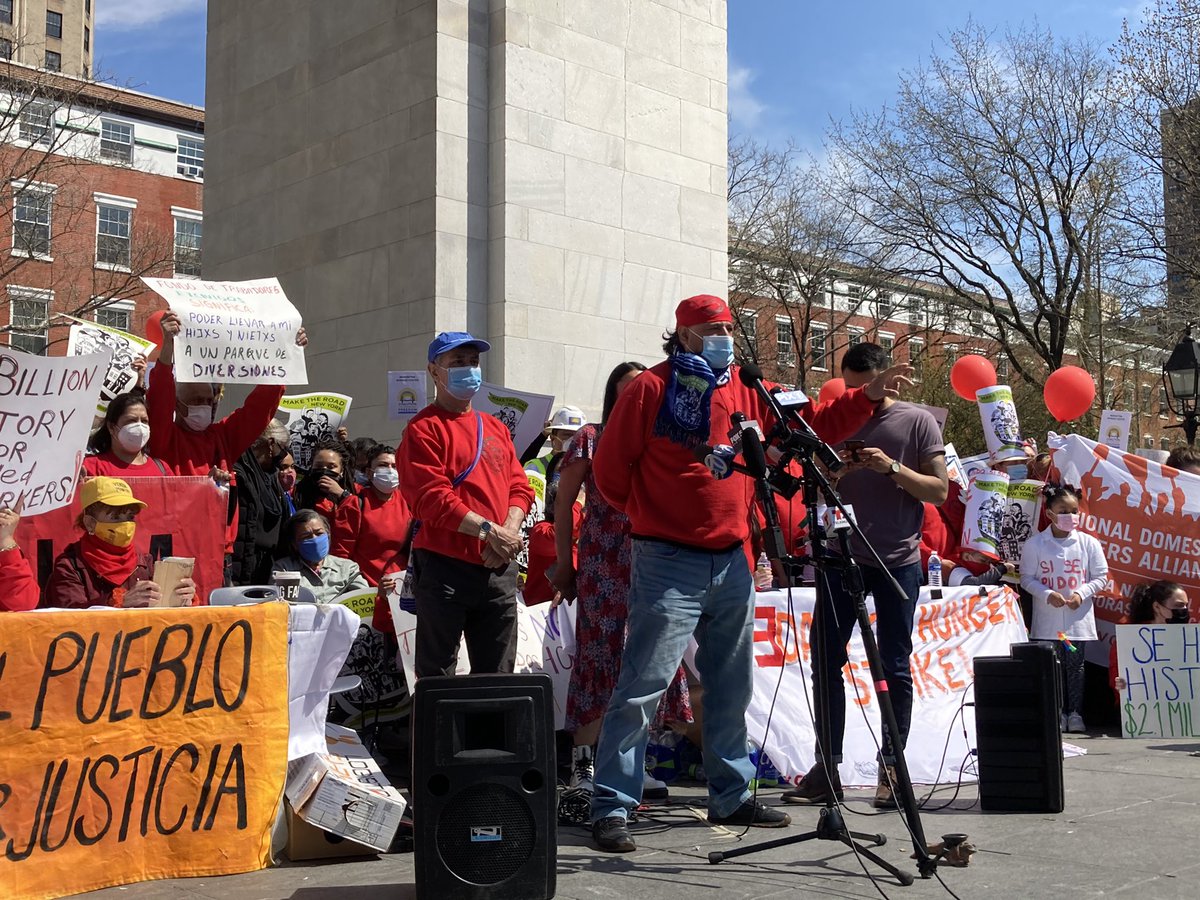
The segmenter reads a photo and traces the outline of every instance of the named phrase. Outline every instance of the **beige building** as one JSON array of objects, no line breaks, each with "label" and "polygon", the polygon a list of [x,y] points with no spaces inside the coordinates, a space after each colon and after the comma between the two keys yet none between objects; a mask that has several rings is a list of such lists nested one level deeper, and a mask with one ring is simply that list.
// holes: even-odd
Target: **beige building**
[{"label": "beige building", "polygon": [[93,75],[94,3],[104,0],[0,0],[0,57],[32,66],[90,79]]},{"label": "beige building", "polygon": [[281,17],[271,3],[215,0],[209,3],[205,278],[240,279],[277,275],[303,314],[313,340],[309,361],[311,387],[354,395],[353,433],[386,437],[399,429],[386,418],[386,371],[424,368],[426,344],[437,331],[468,329],[491,340],[484,377],[517,389],[544,392],[596,414],[610,368],[622,360],[661,361],[661,337],[680,298],[699,292],[726,293],[727,48],[725,0],[364,0],[350,14],[326,0],[299,0]]}]

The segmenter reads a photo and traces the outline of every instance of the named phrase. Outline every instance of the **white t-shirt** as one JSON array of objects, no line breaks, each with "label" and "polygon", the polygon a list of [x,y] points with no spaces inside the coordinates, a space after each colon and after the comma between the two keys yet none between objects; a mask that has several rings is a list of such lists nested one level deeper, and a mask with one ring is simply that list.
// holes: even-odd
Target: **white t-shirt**
[{"label": "white t-shirt", "polygon": [[[1056,538],[1048,527],[1026,542],[1020,560],[1020,584],[1033,598],[1031,638],[1039,640],[1057,640],[1060,633],[1073,640],[1093,640],[1097,639],[1092,597],[1106,586],[1108,567],[1099,541],[1091,535],[1076,531],[1063,538]],[[1056,591],[1068,600],[1076,592],[1084,599],[1077,609],[1052,607],[1046,598],[1048,594]]]}]

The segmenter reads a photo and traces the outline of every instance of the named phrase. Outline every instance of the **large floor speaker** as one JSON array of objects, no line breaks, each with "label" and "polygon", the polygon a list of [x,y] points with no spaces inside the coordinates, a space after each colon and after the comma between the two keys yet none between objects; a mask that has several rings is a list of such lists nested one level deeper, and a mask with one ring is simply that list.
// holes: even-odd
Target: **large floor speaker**
[{"label": "large floor speaker", "polygon": [[553,724],[553,689],[550,677],[544,674],[522,675],[474,675],[420,678],[416,684],[412,735],[414,847],[417,895],[425,900],[539,900],[555,896],[557,836],[555,750]]},{"label": "large floor speaker", "polygon": [[980,657],[975,659],[975,709],[980,805],[985,811],[1063,812],[1064,794],[1060,722],[1062,681],[1052,645],[1032,642],[1013,645],[1009,657]]}]

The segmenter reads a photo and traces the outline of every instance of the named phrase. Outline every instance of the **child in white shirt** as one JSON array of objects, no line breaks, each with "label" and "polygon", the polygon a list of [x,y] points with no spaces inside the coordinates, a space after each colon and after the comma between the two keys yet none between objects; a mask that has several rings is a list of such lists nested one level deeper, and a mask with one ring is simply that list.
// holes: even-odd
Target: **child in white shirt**
[{"label": "child in white shirt", "polygon": [[1031,639],[1053,642],[1064,673],[1065,691],[1063,731],[1083,734],[1087,730],[1081,714],[1084,690],[1084,642],[1097,639],[1092,597],[1106,587],[1108,568],[1099,540],[1079,531],[1079,494],[1076,488],[1066,485],[1051,485],[1046,488],[1045,499],[1051,525],[1025,542],[1020,563],[1020,584],[1033,598]]}]

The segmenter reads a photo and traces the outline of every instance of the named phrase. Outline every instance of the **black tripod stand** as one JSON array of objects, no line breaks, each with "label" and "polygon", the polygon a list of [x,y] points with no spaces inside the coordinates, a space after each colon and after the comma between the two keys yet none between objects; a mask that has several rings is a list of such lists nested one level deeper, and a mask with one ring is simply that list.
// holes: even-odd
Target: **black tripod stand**
[{"label": "black tripod stand", "polygon": [[[914,842],[918,872],[926,879],[936,870],[936,860],[930,855],[899,736],[895,714],[866,605],[862,573],[850,552],[849,537],[853,532],[869,548],[868,542],[815,460],[814,453],[819,450],[827,465],[838,457],[813,434],[798,434],[785,428],[785,456],[776,468],[781,473],[790,459],[798,459],[802,464],[808,527],[812,550],[810,561],[787,554],[767,472],[755,478],[757,495],[767,524],[767,553],[783,561],[790,581],[806,562],[811,562],[816,573],[816,614],[814,618],[813,667],[823,667],[827,656],[824,616],[836,616],[826,576],[831,569],[841,570],[843,588],[851,595],[867,658],[881,708],[883,723],[895,755],[896,777],[894,787]],[[748,847],[709,853],[709,862],[714,865],[728,859],[811,840],[838,841],[894,876],[903,885],[913,884],[913,876],[876,855],[861,841],[877,847],[886,844],[886,835],[851,831],[847,826],[835,794],[832,777],[835,767],[828,739],[830,716],[827,678],[821,678],[822,690],[818,691],[819,751],[825,774],[830,780],[828,795],[813,831]],[[829,509],[841,512],[833,529],[839,540],[840,558],[827,554],[824,524],[818,521],[817,502],[822,495]],[[874,550],[870,550],[881,571],[888,572]],[[888,575],[898,596],[904,597],[901,587]]]}]

